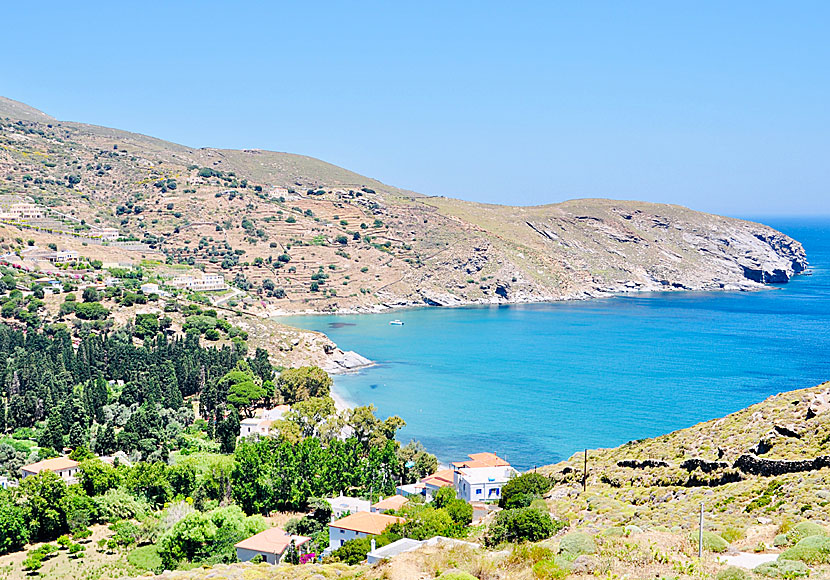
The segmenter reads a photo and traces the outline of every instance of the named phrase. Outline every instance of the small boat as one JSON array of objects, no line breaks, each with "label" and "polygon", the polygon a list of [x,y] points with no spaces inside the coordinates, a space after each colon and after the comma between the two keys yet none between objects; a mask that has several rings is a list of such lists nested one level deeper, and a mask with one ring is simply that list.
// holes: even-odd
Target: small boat
[{"label": "small boat", "polygon": [[400,320],[396,319],[389,322],[390,325],[397,325],[401,326],[405,323]]}]

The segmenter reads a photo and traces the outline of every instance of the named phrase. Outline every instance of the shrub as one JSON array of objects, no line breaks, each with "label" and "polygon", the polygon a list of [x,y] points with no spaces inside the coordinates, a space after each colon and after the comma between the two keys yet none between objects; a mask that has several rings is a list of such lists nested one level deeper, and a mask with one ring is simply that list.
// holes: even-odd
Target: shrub
[{"label": "shrub", "polygon": [[776,535],[773,541],[773,546],[778,547],[789,546],[790,543],[786,534],[780,534]]},{"label": "shrub", "polygon": [[793,545],[798,543],[802,539],[811,536],[827,536],[828,534],[826,528],[814,522],[808,521],[802,521],[797,524],[787,532],[786,537],[789,545]]},{"label": "shrub", "polygon": [[580,555],[587,554],[594,554],[597,550],[597,545],[592,536],[586,533],[578,532],[573,532],[564,536],[560,542],[559,547],[559,553],[565,557],[570,558],[575,558]]},{"label": "shrub", "polygon": [[[728,548],[729,544],[724,538],[712,532],[704,531],[703,534],[703,549],[707,551],[719,553],[725,552]],[[697,532],[693,532],[690,539],[696,547],[699,539]]]},{"label": "shrub", "polygon": [[493,546],[505,542],[539,541],[550,537],[557,531],[565,527],[565,523],[553,520],[549,514],[532,508],[507,509],[499,512],[488,530],[485,540],[486,545]]},{"label": "shrub", "polygon": [[533,500],[550,490],[551,486],[550,479],[540,474],[533,472],[523,474],[508,481],[502,488],[499,506],[503,508],[525,507],[530,505]]},{"label": "shrub", "polygon": [[566,578],[569,574],[569,570],[552,559],[547,559],[538,562],[532,566],[532,571],[533,577],[538,580],[560,580]]},{"label": "shrub", "polygon": [[466,572],[458,570],[451,570],[443,573],[439,576],[437,580],[477,580],[476,577]]},{"label": "shrub", "polygon": [[823,536],[817,535],[807,537],[801,540],[793,547],[785,551],[779,556],[779,560],[797,560],[808,564],[830,563],[830,538]]},{"label": "shrub", "polygon": [[750,574],[743,569],[736,566],[730,566],[725,569],[719,572],[716,577],[717,580],[750,580]]},{"label": "shrub", "polygon": [[777,561],[764,563],[754,568],[753,572],[758,575],[770,578],[795,578],[807,576],[810,573],[808,567],[802,561],[786,560],[779,560]]},{"label": "shrub", "polygon": [[743,538],[745,534],[743,530],[733,527],[726,527],[722,533],[720,534],[722,538],[726,540],[727,542],[732,543]]}]

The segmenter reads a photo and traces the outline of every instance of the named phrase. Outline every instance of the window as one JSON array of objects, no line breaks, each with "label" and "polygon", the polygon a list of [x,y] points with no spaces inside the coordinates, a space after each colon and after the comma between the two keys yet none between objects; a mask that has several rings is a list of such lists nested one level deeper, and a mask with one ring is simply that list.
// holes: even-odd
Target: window
[{"label": "window", "polygon": [[483,492],[482,491],[481,489],[476,489],[476,494],[479,495]]}]

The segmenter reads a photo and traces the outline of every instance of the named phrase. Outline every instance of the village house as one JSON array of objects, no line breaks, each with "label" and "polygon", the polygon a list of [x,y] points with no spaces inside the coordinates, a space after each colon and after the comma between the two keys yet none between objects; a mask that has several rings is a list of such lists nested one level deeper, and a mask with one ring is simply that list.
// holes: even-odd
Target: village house
[{"label": "village house", "polygon": [[439,471],[432,475],[426,477],[415,483],[397,486],[396,490],[397,494],[406,497],[413,495],[420,495],[426,498],[429,502],[435,494],[440,488],[454,485],[454,469],[446,469]]},{"label": "village house", "polygon": [[242,562],[250,561],[257,556],[261,556],[264,561],[271,564],[277,564],[281,563],[292,543],[300,555],[306,553],[306,546],[311,538],[304,536],[292,535],[280,528],[270,528],[266,530],[239,542],[235,544],[237,559]]},{"label": "village house", "polygon": [[262,436],[267,435],[275,422],[283,418],[284,414],[291,408],[287,405],[281,405],[271,409],[266,409],[258,416],[251,418],[246,418],[240,422],[240,437],[246,437],[254,434],[258,434]]},{"label": "village house", "polygon": [[334,551],[346,542],[353,539],[382,534],[388,527],[396,523],[404,523],[404,518],[365,511],[361,511],[337,520],[329,524],[329,548]]},{"label": "village house", "polygon": [[30,465],[26,465],[21,468],[22,478],[38,474],[44,471],[52,471],[68,483],[77,483],[76,477],[79,470],[79,463],[67,457],[58,457],[40,461]]},{"label": "village house", "polygon": [[456,470],[454,474],[454,486],[458,497],[468,502],[481,501],[498,501],[501,496],[501,489],[509,480],[518,475],[518,471],[509,466],[465,468]]},{"label": "village house", "polygon": [[211,291],[219,291],[227,289],[224,278],[221,274],[204,274],[199,278],[191,276],[180,276],[175,278],[169,282],[170,286],[178,288],[185,289],[196,292]]},{"label": "village house", "polygon": [[0,219],[5,220],[23,221],[44,218],[43,208],[35,204],[29,203],[17,203],[9,206],[4,209],[0,210]]},{"label": "village house", "polygon": [[394,495],[384,499],[382,499],[374,504],[371,505],[370,512],[373,513],[382,513],[388,510],[398,511],[410,501],[407,498],[400,495]]},{"label": "village house", "polygon": [[352,514],[360,512],[371,512],[371,502],[363,499],[345,496],[341,495],[335,498],[326,498],[326,500],[332,508],[332,517],[336,519],[344,516],[347,514]]}]

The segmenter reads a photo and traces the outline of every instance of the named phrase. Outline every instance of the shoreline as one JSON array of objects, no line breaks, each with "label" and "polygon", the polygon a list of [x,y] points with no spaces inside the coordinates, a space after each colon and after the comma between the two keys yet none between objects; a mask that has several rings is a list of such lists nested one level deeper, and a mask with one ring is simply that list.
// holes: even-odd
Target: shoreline
[{"label": "shoreline", "polygon": [[346,397],[344,395],[337,387],[336,383],[334,383],[330,391],[330,397],[334,400],[336,412],[341,412],[355,408],[357,405]]}]

